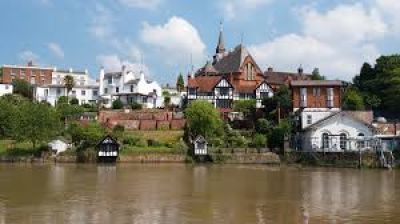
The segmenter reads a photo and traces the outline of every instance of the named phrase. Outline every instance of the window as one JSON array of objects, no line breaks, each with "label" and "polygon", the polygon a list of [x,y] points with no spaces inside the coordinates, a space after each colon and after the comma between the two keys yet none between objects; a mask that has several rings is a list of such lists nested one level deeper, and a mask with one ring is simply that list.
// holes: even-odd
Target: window
[{"label": "window", "polygon": [[72,92],[72,95],[76,95],[76,90],[72,90],[71,94]]},{"label": "window", "polygon": [[98,91],[97,90],[93,90],[93,96],[98,96]]},{"label": "window", "polygon": [[58,95],[62,94],[61,93],[61,89],[59,88],[57,88],[56,93]]},{"label": "window", "polygon": [[221,96],[228,96],[229,94],[229,88],[219,88],[220,97]]},{"label": "window", "polygon": [[21,70],[20,73],[21,78],[23,78],[24,79],[26,75],[26,74],[25,70]]},{"label": "window", "polygon": [[119,87],[116,87],[115,92],[118,93],[119,93]]},{"label": "window", "polygon": [[84,77],[81,77],[80,81],[80,85],[83,86],[85,84],[85,80]]},{"label": "window", "polygon": [[312,124],[312,115],[307,115],[307,124],[310,125]]},{"label": "window", "polygon": [[254,80],[253,71],[253,65],[250,63],[249,62],[246,66],[245,70],[246,76],[246,80]]},{"label": "window", "polygon": [[86,95],[86,91],[84,90],[82,90],[81,93],[82,96],[85,96]]},{"label": "window", "polygon": [[365,143],[364,139],[365,135],[363,133],[359,133],[358,135],[358,139],[359,139],[357,143],[358,143],[358,148],[360,149],[365,148]]},{"label": "window", "polygon": [[313,96],[318,97],[320,96],[320,88],[313,88]]},{"label": "window", "polygon": [[107,94],[108,92],[108,88],[104,88],[104,93]]},{"label": "window", "polygon": [[345,133],[341,133],[340,136],[340,149],[345,150],[347,147],[347,135]]},{"label": "window", "polygon": [[260,92],[260,97],[261,99],[268,98],[269,98],[269,92]]},{"label": "window", "polygon": [[46,98],[48,95],[49,90],[47,89],[45,89],[44,94]]},{"label": "window", "polygon": [[132,84],[130,87],[130,92],[133,92],[134,90],[134,86]]},{"label": "window", "polygon": [[196,89],[194,88],[189,88],[189,95],[196,95]]},{"label": "window", "polygon": [[108,80],[108,84],[112,84],[112,77],[109,77]]},{"label": "window", "polygon": [[307,88],[300,88],[300,107],[307,107]]},{"label": "window", "polygon": [[40,76],[43,77],[44,76],[44,72],[42,71],[40,71]]},{"label": "window", "polygon": [[5,89],[8,90],[9,89],[9,85],[5,85]]},{"label": "window", "polygon": [[328,149],[329,147],[329,137],[328,133],[323,133],[322,136],[322,148],[324,149]]},{"label": "window", "polygon": [[32,69],[30,72],[30,76],[33,77],[37,76],[36,75],[36,74]]},{"label": "window", "polygon": [[11,69],[11,76],[15,77],[16,75],[16,71],[13,69]]},{"label": "window", "polygon": [[217,100],[216,103],[217,108],[229,108],[231,107],[230,100],[229,100],[223,99],[225,100]]},{"label": "window", "polygon": [[327,105],[328,107],[332,107],[334,106],[333,103],[333,88],[327,88]]}]

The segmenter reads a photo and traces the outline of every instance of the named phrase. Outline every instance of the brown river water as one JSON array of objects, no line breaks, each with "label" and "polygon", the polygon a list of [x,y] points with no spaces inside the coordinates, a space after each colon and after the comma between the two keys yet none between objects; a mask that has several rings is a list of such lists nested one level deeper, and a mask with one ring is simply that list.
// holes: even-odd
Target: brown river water
[{"label": "brown river water", "polygon": [[59,165],[22,165],[0,164],[0,224],[25,224],[36,223],[40,224],[67,223],[79,224],[96,223],[170,223],[174,224],[185,223],[237,223],[241,224],[284,223],[381,223],[400,223],[400,171],[317,168],[310,168],[226,165],[143,164],[119,164],[115,166],[80,165],[75,164]]}]

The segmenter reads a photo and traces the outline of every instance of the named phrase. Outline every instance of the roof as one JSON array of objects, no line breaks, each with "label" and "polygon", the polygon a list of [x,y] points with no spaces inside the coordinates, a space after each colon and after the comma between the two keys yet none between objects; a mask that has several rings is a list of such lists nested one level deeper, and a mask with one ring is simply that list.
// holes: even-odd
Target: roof
[{"label": "roof", "polygon": [[[372,124],[367,122],[367,120],[360,118],[363,116],[358,114],[357,115],[358,111],[341,111],[336,113],[335,113],[311,125],[304,129],[305,130],[309,130],[318,126],[327,121],[336,117],[341,116],[348,117],[354,120],[363,124],[369,128],[375,131],[376,129]],[[366,111],[362,111],[360,112],[364,112]]]},{"label": "roof", "polygon": [[212,90],[222,78],[222,76],[196,76],[198,77],[188,79],[188,87],[191,88],[198,88],[199,92],[211,92]]},{"label": "roof", "polygon": [[104,74],[105,77],[110,76],[121,76],[122,74],[122,72],[109,72]]},{"label": "roof", "polygon": [[267,83],[272,84],[282,85],[289,84],[290,81],[295,80],[311,80],[311,74],[303,74],[287,72],[280,72],[270,71],[266,71],[265,73],[264,71],[264,76],[267,82]]},{"label": "roof", "polygon": [[291,87],[292,86],[342,86],[342,81],[336,80],[294,80],[290,82]]},{"label": "roof", "polygon": [[214,63],[214,68],[220,73],[224,73],[239,72],[240,68],[244,61],[247,56],[251,56],[247,49],[241,44],[234,48],[234,50],[224,55]]}]

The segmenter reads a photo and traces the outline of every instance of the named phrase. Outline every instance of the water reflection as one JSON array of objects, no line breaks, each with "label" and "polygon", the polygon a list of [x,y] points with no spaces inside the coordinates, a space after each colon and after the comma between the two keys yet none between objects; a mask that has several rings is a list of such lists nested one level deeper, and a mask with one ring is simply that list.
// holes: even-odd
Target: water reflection
[{"label": "water reflection", "polygon": [[13,165],[0,165],[0,224],[7,223],[17,224],[22,223],[72,223],[76,224],[85,223],[261,223],[303,223],[307,218],[309,223],[349,223],[380,223],[385,222],[400,223],[397,212],[400,185],[396,180],[398,171],[338,169],[304,169],[281,167],[251,166],[200,166],[171,164],[143,165],[122,164],[117,166],[71,165],[45,165],[41,166]]}]

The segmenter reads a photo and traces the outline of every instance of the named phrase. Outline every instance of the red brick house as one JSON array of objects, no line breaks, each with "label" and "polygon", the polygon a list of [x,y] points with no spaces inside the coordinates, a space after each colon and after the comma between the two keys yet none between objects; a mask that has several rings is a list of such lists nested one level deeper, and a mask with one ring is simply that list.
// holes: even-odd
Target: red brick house
[{"label": "red brick house", "polygon": [[42,85],[47,84],[52,84],[52,73],[55,68],[42,67],[36,66],[30,61],[26,66],[20,65],[4,65],[0,68],[2,71],[2,76],[0,76],[0,83],[11,84],[14,79],[21,79],[26,81],[32,84]]}]

